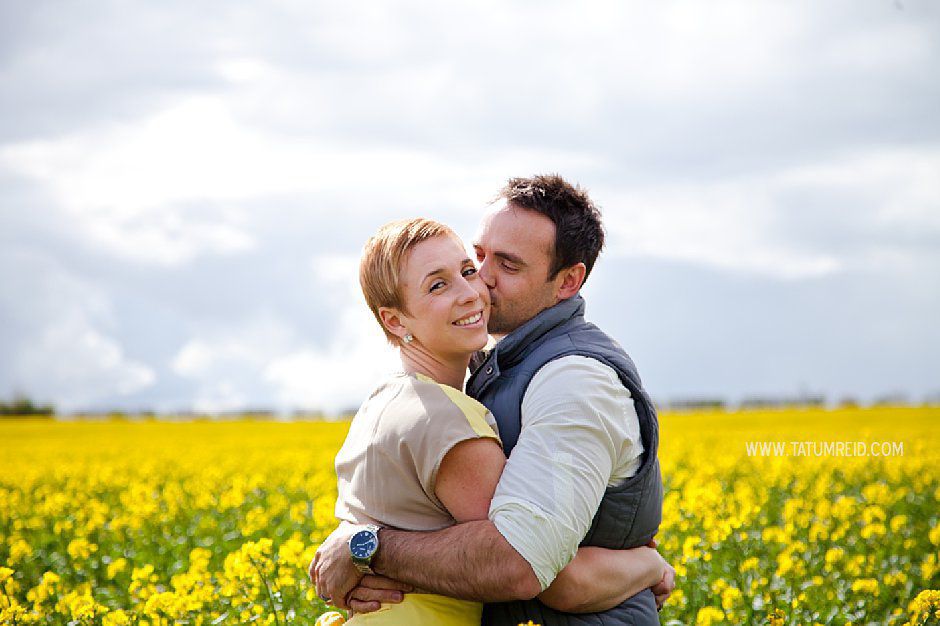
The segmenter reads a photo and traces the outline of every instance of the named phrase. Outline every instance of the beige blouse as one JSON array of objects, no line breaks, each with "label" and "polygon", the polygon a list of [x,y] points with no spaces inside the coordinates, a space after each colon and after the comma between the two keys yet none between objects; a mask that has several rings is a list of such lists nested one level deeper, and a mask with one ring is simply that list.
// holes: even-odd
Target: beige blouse
[{"label": "beige blouse", "polygon": [[487,436],[499,443],[495,419],[483,405],[460,391],[419,374],[396,374],[377,388],[361,407],[353,420],[347,437],[335,460],[338,483],[338,495],[335,514],[337,518],[359,524],[371,523],[409,530],[437,530],[454,524],[455,520],[435,495],[435,485],[440,464],[447,452],[460,441]]}]

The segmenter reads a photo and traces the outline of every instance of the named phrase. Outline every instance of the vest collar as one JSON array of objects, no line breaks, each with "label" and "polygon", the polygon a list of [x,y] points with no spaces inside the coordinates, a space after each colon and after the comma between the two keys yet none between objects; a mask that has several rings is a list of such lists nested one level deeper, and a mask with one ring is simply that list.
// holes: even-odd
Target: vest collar
[{"label": "vest collar", "polygon": [[518,361],[522,359],[525,349],[538,339],[553,329],[575,317],[583,317],[585,309],[585,302],[582,296],[575,295],[543,311],[511,332],[498,342],[493,351],[498,365],[503,368],[513,365]]}]

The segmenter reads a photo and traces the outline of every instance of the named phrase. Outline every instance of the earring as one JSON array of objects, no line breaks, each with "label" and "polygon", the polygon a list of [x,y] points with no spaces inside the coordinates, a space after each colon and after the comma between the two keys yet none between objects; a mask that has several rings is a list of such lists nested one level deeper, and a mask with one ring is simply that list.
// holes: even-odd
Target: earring
[{"label": "earring", "polygon": [[410,332],[404,335],[403,339],[404,343],[409,344],[413,341],[414,337]]}]

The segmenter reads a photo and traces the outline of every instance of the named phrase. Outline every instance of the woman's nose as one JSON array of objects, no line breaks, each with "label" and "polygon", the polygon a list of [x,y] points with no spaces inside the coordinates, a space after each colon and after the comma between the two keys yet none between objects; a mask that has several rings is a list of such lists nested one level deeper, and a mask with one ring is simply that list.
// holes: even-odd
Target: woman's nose
[{"label": "woman's nose", "polygon": [[463,303],[467,303],[472,302],[478,298],[481,297],[480,294],[471,282],[464,277],[462,281],[462,290],[460,293],[460,301]]}]

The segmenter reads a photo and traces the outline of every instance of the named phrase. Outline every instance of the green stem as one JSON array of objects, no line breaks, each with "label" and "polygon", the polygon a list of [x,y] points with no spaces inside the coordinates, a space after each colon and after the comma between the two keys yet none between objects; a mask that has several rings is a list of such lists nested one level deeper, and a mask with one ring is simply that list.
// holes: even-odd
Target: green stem
[{"label": "green stem", "polygon": [[249,556],[249,560],[258,572],[264,584],[266,592],[270,605],[272,611],[275,617],[275,621],[278,626],[280,626],[279,616],[271,592],[270,587],[262,570],[255,560]]}]

